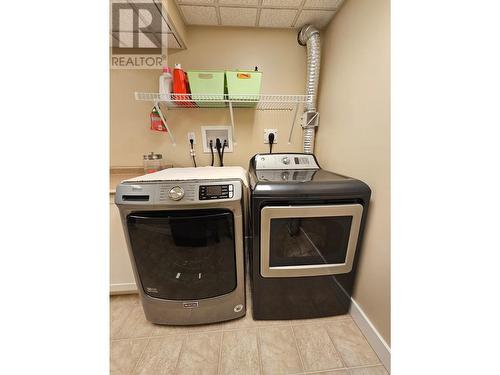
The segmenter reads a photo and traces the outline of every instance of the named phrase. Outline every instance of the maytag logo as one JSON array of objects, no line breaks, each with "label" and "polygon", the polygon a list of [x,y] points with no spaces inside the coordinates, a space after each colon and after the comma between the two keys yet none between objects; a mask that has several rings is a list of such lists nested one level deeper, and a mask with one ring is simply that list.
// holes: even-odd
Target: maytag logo
[{"label": "maytag logo", "polygon": [[197,301],[195,302],[183,302],[183,307],[186,308],[190,308],[188,309],[195,308],[199,307],[199,303]]},{"label": "maytag logo", "polygon": [[166,59],[167,39],[168,31],[166,10],[161,1],[157,0],[110,0],[110,28],[111,60],[110,65],[112,69],[158,69],[164,65]]}]

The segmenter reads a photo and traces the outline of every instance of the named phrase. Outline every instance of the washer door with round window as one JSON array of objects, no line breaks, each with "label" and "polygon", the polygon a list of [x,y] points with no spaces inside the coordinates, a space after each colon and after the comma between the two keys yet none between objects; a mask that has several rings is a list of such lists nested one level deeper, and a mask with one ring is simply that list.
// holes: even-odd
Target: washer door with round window
[{"label": "washer door with round window", "polygon": [[260,247],[261,253],[261,276],[266,277],[297,277],[342,274],[349,273],[352,269],[358,238],[363,208],[360,204],[338,204],[340,205],[267,206],[261,209]]},{"label": "washer door with round window", "polygon": [[152,297],[170,300],[196,300],[225,295],[236,289],[235,225],[241,225],[241,219],[226,209],[207,209],[203,210],[154,211],[130,213],[127,217],[127,224],[132,252],[144,292]]}]

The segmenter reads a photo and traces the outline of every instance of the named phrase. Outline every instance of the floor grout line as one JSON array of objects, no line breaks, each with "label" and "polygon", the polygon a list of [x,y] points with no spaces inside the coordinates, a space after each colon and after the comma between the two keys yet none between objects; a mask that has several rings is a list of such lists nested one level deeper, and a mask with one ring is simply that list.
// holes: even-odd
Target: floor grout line
[{"label": "floor grout line", "polygon": [[179,364],[182,353],[187,339],[187,337],[186,335],[183,339],[180,350],[179,349],[179,354],[177,358],[174,370],[174,374],[177,374]]},{"label": "floor grout line", "polygon": [[124,338],[114,339],[110,339],[110,342],[117,342],[129,340],[145,340],[150,339],[155,337],[147,336],[142,336],[140,337],[136,337]]},{"label": "floor grout line", "polygon": [[324,318],[320,318],[317,320],[310,321],[304,322],[296,321],[292,320],[290,321],[292,325],[299,326],[299,325],[316,324],[320,324],[336,322],[349,320],[353,320],[352,319],[351,317],[346,317],[344,318],[337,318],[329,320],[328,321],[328,317],[326,320],[320,320]]},{"label": "floor grout line", "polygon": [[[359,331],[362,336],[364,340],[372,350],[375,354],[379,361],[379,364],[382,364],[382,362],[380,358],[375,350],[372,346],[368,341],[366,337],[363,333],[361,329],[358,325],[354,319],[353,320],[354,324]],[[385,366],[384,367],[385,369]]]},{"label": "floor grout line", "polygon": [[221,374],[222,358],[222,351],[224,335],[224,333],[222,330],[221,335],[220,343],[219,354],[219,359],[217,373],[218,375]]},{"label": "floor grout line", "polygon": [[137,367],[145,353],[147,348],[150,344],[151,340],[152,339],[148,338],[148,341],[141,352],[141,353],[138,358],[132,370],[132,373],[134,373]]},{"label": "floor grout line", "polygon": [[259,362],[259,368],[260,374],[264,374],[263,367],[262,357],[261,353],[260,330],[259,328],[256,329],[257,343],[257,351]]},{"label": "floor grout line", "polygon": [[345,362],[342,354],[338,349],[336,346],[334,341],[330,333],[326,327],[324,327],[322,328],[326,331],[328,338],[329,336],[330,341],[332,344],[341,361],[341,362],[344,366],[344,368],[347,368],[346,362]]},{"label": "floor grout line", "polygon": [[333,368],[325,370],[309,371],[304,372],[308,375],[311,374],[318,374],[320,375],[326,373],[324,372],[337,371],[345,370],[345,371],[349,372],[349,369],[346,367],[336,367],[338,368]]},{"label": "floor grout line", "polygon": [[352,366],[346,368],[348,369],[355,369],[364,368],[379,367],[381,366],[385,368],[382,363],[377,363],[379,364],[364,365],[356,366]]},{"label": "floor grout line", "polygon": [[372,365],[368,365],[358,366],[346,367],[332,368],[328,369],[316,370],[306,371],[302,373],[298,373],[288,374],[286,375],[296,375],[305,374],[307,375],[312,374],[316,374],[320,375],[327,372],[335,371],[339,371],[343,370],[348,372],[349,374],[351,369],[360,369],[376,367],[383,367],[383,365],[381,364],[376,364]]},{"label": "floor grout line", "polygon": [[290,320],[290,326],[296,347],[299,358],[302,368],[302,369],[305,373],[307,371],[303,360],[296,336],[293,328],[294,328]]}]

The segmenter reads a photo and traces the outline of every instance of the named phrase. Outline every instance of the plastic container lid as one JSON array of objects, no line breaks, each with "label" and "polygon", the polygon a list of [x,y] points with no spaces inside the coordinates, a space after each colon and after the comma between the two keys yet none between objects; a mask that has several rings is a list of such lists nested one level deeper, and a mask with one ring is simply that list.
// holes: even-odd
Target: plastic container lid
[{"label": "plastic container lid", "polygon": [[164,66],[163,69],[163,73],[171,73],[171,71],[169,67],[168,66]]},{"label": "plastic container lid", "polygon": [[143,155],[143,159],[152,160],[162,159],[162,154],[154,154],[154,152],[149,153],[151,154]]},{"label": "plastic container lid", "polygon": [[182,69],[181,64],[180,63],[176,63],[175,65],[175,69]]}]

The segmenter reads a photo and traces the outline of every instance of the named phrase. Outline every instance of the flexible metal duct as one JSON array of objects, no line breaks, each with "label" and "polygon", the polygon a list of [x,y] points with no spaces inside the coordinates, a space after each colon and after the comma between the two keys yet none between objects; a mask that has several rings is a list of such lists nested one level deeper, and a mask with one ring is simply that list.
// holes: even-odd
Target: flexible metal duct
[{"label": "flexible metal duct", "polygon": [[313,25],[305,25],[300,31],[298,35],[298,43],[303,46],[307,46],[307,76],[306,95],[310,96],[307,101],[304,107],[304,112],[302,117],[303,137],[303,153],[313,153],[314,147],[315,128],[319,125],[319,114],[316,110],[317,95],[320,69],[320,37],[319,32]]}]

